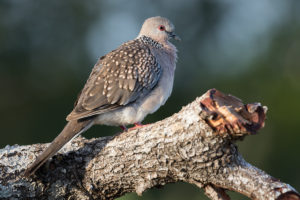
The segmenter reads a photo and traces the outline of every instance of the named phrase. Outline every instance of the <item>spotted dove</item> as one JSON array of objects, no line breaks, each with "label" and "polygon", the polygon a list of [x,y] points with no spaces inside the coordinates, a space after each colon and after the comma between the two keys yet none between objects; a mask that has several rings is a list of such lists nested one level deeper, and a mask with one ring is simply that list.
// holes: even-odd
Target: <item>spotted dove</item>
[{"label": "spotted dove", "polygon": [[143,25],[137,38],[123,44],[119,47],[106,55],[101,57],[95,65],[89,77],[76,102],[73,110],[67,117],[68,122],[62,131],[42,154],[38,156],[34,163],[26,169],[25,176],[30,176],[45,162],[64,146],[66,143],[95,124],[101,124],[125,127],[126,125],[139,123],[149,114],[155,112],[158,108],[164,104],[170,95],[172,90],[177,57],[175,46],[168,41],[172,38],[179,40],[179,37],[174,32],[174,26],[168,19],[161,17],[153,17],[145,20]]}]

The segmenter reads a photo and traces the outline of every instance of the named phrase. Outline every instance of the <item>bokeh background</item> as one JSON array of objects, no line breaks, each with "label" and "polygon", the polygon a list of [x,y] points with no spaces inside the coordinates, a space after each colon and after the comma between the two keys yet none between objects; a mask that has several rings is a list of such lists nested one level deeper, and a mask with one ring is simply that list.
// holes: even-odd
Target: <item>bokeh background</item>
[{"label": "bokeh background", "polygon": [[[300,118],[300,0],[254,0],[250,1],[218,0],[194,0],[186,1],[174,0],[146,1],[134,0],[105,1],[59,0],[45,1],[22,0],[0,0],[0,118],[1,130],[0,149],[7,145],[41,143],[49,142],[58,134],[65,124],[65,117],[72,109],[76,98],[97,59],[126,41],[135,38],[143,22],[147,17],[160,15],[169,18],[175,24],[177,33],[182,39],[182,43],[175,43],[179,51],[179,56],[173,93],[165,105],[156,113],[146,118],[145,123],[151,123],[169,116],[211,88],[216,88],[226,93],[234,94],[245,102],[260,102],[269,108],[265,128],[257,135],[248,137],[242,142],[238,143],[239,148],[246,160],[276,177],[300,190],[300,134],[299,130]],[[194,186],[182,183],[168,185],[162,188],[147,190],[141,198],[133,194],[128,194],[121,200],[136,199],[150,200],[207,199],[199,189]],[[91,129],[83,135],[89,137],[99,137],[116,133],[120,129],[113,127],[98,126]],[[246,198],[230,192],[234,199]]]}]

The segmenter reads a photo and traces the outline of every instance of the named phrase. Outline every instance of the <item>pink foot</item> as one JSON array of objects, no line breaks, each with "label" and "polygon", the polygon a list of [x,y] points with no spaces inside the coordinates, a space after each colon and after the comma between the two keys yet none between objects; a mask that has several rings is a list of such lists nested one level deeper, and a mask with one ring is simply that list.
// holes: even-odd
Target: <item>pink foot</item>
[{"label": "pink foot", "polygon": [[149,124],[144,125],[139,122],[133,124],[136,126],[133,127],[128,129],[128,130],[132,130],[143,127],[148,125]]}]

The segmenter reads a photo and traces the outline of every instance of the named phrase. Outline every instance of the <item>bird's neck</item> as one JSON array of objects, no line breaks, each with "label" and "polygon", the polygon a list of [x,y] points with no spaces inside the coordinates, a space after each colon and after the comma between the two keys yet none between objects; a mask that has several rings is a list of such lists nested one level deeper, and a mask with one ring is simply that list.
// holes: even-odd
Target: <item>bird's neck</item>
[{"label": "bird's neck", "polygon": [[168,41],[163,45],[165,50],[166,50],[169,55],[170,53],[170,56],[172,56],[175,63],[176,63],[177,59],[177,48],[170,42]]},{"label": "bird's neck", "polygon": [[163,50],[164,53],[168,54],[169,57],[173,59],[171,60],[175,63],[177,59],[177,48],[170,42],[168,40],[164,41],[157,41],[147,36],[143,35],[139,35],[137,38],[141,39],[145,44],[149,45],[154,48],[157,49]]}]

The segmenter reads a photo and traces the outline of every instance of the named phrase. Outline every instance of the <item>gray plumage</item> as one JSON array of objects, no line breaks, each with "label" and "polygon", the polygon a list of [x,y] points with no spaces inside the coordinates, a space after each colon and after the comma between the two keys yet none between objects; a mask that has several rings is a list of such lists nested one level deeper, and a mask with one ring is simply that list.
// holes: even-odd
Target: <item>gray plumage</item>
[{"label": "gray plumage", "polygon": [[177,57],[175,46],[168,41],[171,38],[179,39],[174,33],[174,27],[172,23],[165,18],[159,17],[152,17],[145,21],[137,38],[125,43],[115,50],[100,58],[94,67],[87,81],[76,102],[73,110],[67,117],[68,123],[60,134],[54,140],[51,144],[36,160],[25,172],[25,176],[30,176],[45,162],[69,141],[95,124],[115,125],[122,126],[139,122],[143,120],[147,114],[155,112],[158,108],[166,102],[172,91],[174,75]]}]

